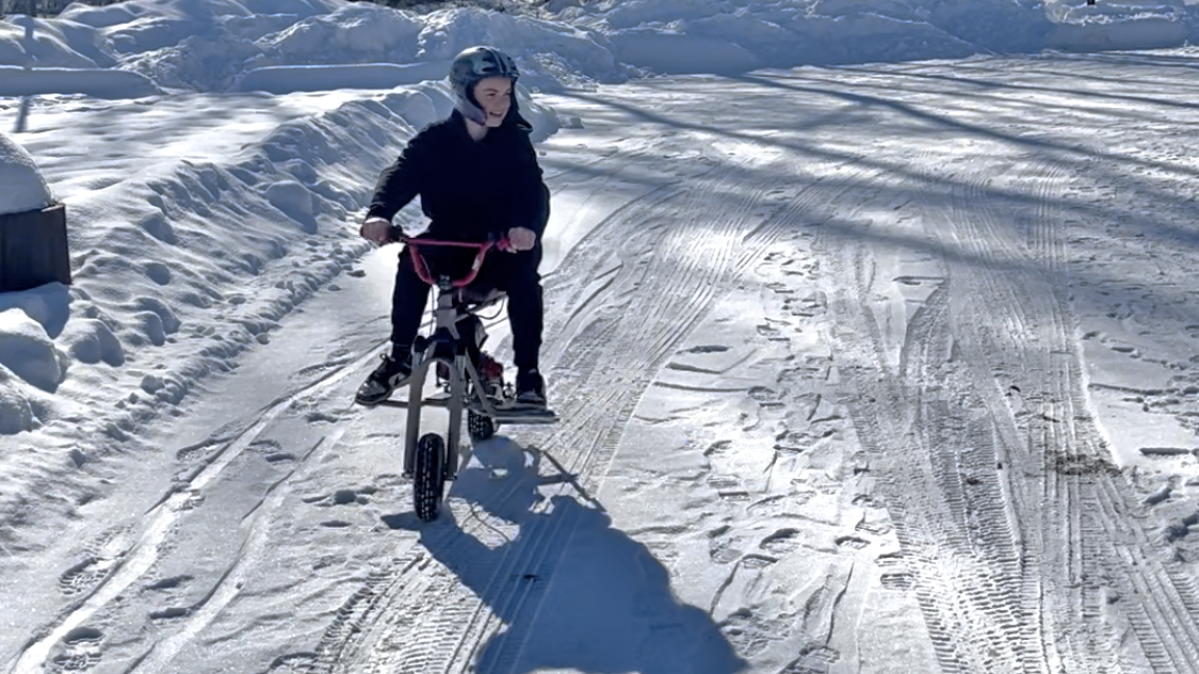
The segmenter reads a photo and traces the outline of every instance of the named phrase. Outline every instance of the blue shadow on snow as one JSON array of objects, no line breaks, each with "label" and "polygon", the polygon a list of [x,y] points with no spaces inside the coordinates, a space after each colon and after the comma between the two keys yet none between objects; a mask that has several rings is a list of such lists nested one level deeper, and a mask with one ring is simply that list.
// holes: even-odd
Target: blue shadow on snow
[{"label": "blue shadow on snow", "polygon": [[[497,544],[490,546],[464,531],[446,510],[436,523],[415,527],[415,518],[402,515],[388,516],[383,519],[392,528],[417,528],[423,545],[481,599],[506,626],[481,647],[477,670],[480,674],[503,672],[521,674],[542,669],[568,669],[607,674],[733,674],[746,666],[709,615],[699,608],[678,603],[671,591],[669,573],[646,547],[612,526],[610,517],[601,508],[585,505],[570,496],[553,496],[541,513],[531,509],[546,499],[538,489],[544,485],[573,481],[572,475],[541,475],[542,452],[522,447],[500,436],[477,447],[474,460],[453,485],[452,495],[475,505],[484,512],[519,526],[514,538],[502,539],[495,528]],[[493,469],[507,469],[507,478],[493,480]]]}]

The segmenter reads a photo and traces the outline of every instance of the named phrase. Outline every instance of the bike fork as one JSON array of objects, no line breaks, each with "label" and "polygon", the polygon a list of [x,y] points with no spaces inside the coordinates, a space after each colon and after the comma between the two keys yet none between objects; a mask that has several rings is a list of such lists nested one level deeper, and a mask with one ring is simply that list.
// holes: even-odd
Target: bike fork
[{"label": "bike fork", "polygon": [[448,404],[449,422],[447,433],[447,449],[448,459],[445,463],[446,475],[446,480],[455,480],[460,462],[464,463],[469,460],[470,451],[463,455],[460,441],[464,410],[466,403],[466,378],[464,374],[469,360],[465,354],[456,354],[450,370],[450,399]]},{"label": "bike fork", "polygon": [[425,358],[423,352],[412,372],[409,382],[409,388],[405,442],[403,477],[409,478],[413,476],[416,450],[419,438],[424,385],[429,365],[434,361]]}]

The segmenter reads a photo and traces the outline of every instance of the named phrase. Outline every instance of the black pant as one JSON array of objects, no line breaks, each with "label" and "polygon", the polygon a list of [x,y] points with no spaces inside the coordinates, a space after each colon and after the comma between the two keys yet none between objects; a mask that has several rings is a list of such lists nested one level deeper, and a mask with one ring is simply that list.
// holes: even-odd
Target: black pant
[{"label": "black pant", "polygon": [[[514,364],[520,370],[537,369],[543,330],[543,295],[538,269],[543,254],[539,243],[532,250],[518,253],[508,253],[493,249],[489,251],[473,285],[503,290],[507,295],[507,310],[513,338]],[[428,299],[430,287],[416,274],[411,252],[407,249],[401,253],[393,296],[392,319],[392,342],[397,350],[410,348],[417,334]],[[453,268],[455,278],[460,276],[476,253],[472,250],[467,253],[423,248],[421,254],[432,271],[440,266]]]}]

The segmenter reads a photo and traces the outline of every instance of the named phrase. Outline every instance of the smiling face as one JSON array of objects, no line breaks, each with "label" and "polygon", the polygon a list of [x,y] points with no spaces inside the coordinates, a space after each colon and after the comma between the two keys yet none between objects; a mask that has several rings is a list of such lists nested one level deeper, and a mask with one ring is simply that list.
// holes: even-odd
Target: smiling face
[{"label": "smiling face", "polygon": [[482,79],[475,85],[474,96],[479,106],[486,114],[486,126],[493,128],[501,125],[511,107],[512,99],[512,81],[509,77],[497,76]]}]

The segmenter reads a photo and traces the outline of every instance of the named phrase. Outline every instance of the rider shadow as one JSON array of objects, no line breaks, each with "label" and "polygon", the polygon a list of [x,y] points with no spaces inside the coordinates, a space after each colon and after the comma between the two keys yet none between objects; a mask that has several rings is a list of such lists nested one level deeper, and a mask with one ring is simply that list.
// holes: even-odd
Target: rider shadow
[{"label": "rider shadow", "polygon": [[[446,508],[439,522],[419,528],[422,544],[480,598],[506,626],[480,648],[476,672],[521,674],[544,669],[575,669],[583,672],[661,674],[730,674],[746,667],[713,620],[701,609],[679,603],[671,592],[669,574],[645,546],[612,527],[607,513],[566,496],[553,496],[541,513],[530,509],[545,500],[538,487],[574,479],[567,475],[540,475],[542,452],[524,448],[501,437],[476,447],[476,461],[460,473],[451,493],[491,515],[517,527],[516,533],[488,545],[459,527]],[[412,528],[412,519],[394,515],[385,519],[392,528]],[[496,469],[508,471],[505,479],[494,479]]]}]

